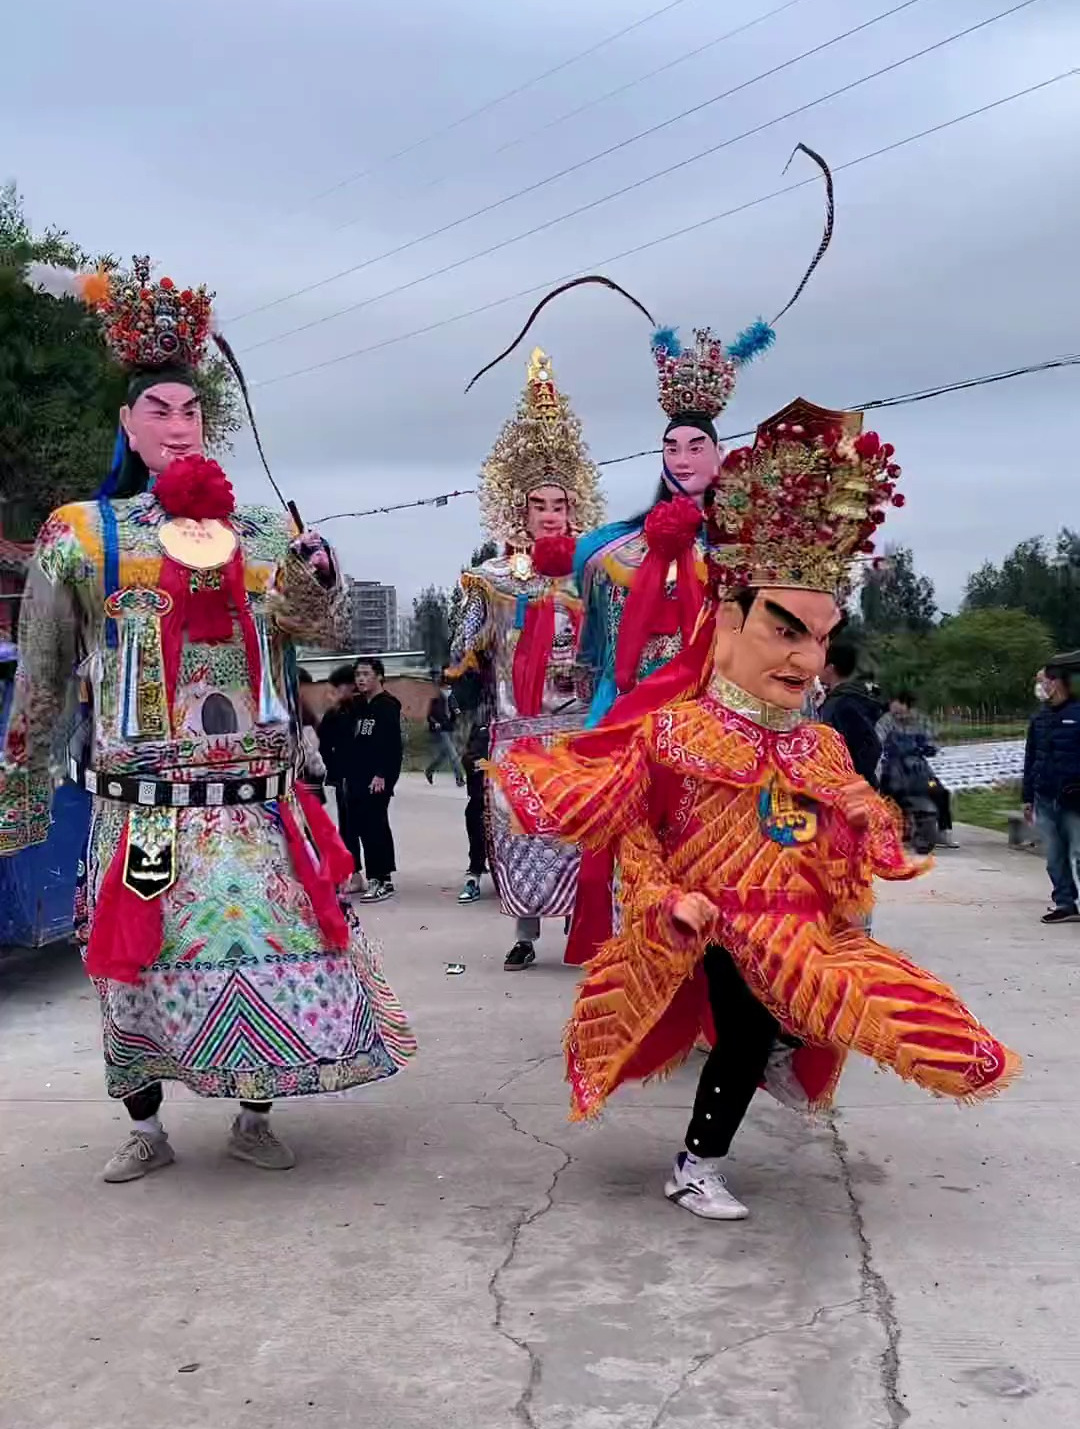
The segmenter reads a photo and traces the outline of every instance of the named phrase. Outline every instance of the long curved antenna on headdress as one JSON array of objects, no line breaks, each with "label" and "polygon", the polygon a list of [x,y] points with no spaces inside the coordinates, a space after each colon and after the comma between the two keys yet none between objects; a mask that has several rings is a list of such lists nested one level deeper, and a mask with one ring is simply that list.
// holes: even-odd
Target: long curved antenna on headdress
[{"label": "long curved antenna on headdress", "polygon": [[800,141],[796,146],[785,168],[785,173],[798,152],[803,152],[819,166],[824,176],[826,189],[826,215],[823,233],[815,254],[791,298],[772,320],[770,326],[775,326],[776,322],[789,311],[802,294],[815,270],[824,256],[831,242],[834,227],[835,211],[833,176],[827,163],[821,155]]},{"label": "long curved antenna on headdress", "polygon": [[305,528],[295,503],[286,499],[276,482],[270,469],[261,441],[246,381],[238,360],[233,349],[223,334],[214,328],[211,333],[213,340],[229,366],[236,380],[241,392],[257,450],[266,474],[276,495],[284,508],[292,517],[301,533]]},{"label": "long curved antenna on headdress", "polygon": [[520,331],[508,347],[473,376],[465,389],[466,394],[480,377],[485,374],[514,351],[528,332],[534,321],[546,305],[562,294],[578,286],[588,284],[600,284],[622,295],[645,316],[651,325],[655,326],[655,321],[644,305],[631,294],[615,282],[601,275],[588,275],[574,279],[555,288],[537,303]]}]

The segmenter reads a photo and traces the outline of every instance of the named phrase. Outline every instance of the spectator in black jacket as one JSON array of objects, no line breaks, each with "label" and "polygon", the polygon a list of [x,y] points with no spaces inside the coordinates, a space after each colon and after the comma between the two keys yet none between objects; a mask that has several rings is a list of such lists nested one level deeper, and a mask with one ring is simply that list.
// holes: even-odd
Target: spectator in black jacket
[{"label": "spectator in black jacket", "polygon": [[354,877],[349,886],[349,891],[358,891],[362,886],[362,861],[358,839],[348,825],[348,804],[344,793],[345,753],[351,742],[356,716],[355,705],[359,699],[356,684],[356,666],[350,663],[340,666],[331,673],[328,683],[332,692],[332,703],[325,713],[319,727],[319,745],[326,772],[326,783],[334,788],[339,832],[354,860]]},{"label": "spectator in black jacket", "polygon": [[1045,704],[1033,718],[1028,729],[1023,780],[1023,798],[1026,817],[1037,824],[1045,840],[1047,869],[1052,885],[1052,907],[1041,919],[1046,924],[1080,921],[1077,892],[1080,885],[1080,698],[1076,697],[1080,678],[1080,652],[1053,660],[1039,675],[1036,692]]},{"label": "spectator in black jacket", "polygon": [[385,668],[377,657],[364,657],[356,663],[356,685],[360,699],[348,708],[355,714],[351,742],[346,746],[344,783],[348,808],[348,825],[362,848],[367,884],[363,901],[380,901],[395,895],[392,876],[396,869],[394,842],[389,820],[390,801],[401,772],[403,752],[400,702],[384,689]]},{"label": "spectator in black jacket", "polygon": [[856,646],[848,640],[837,640],[829,646],[826,665],[821,677],[827,693],[818,715],[819,721],[833,727],[843,738],[857,773],[874,788],[878,788],[877,771],[881,753],[881,744],[876,727],[885,711],[885,704],[871,692],[869,680],[857,677],[859,655]]}]

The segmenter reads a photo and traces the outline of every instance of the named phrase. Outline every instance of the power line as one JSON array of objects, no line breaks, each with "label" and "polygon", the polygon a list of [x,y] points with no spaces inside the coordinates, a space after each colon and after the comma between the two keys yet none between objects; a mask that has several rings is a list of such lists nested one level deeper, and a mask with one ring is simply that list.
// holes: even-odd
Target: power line
[{"label": "power line", "polygon": [[[499,146],[482,157],[481,164],[437,175],[426,183],[413,186],[413,194],[422,194],[450,180],[475,171],[487,161],[524,144],[596,107],[645,83],[772,19],[807,0],[785,0],[781,4],[689,51],[684,51],[669,61],[590,100]],[[332,232],[338,232],[355,225],[360,219],[354,217],[333,228]]]},{"label": "power line", "polygon": [[[230,325],[337,282],[388,258],[396,256],[432,238],[440,236],[587,167],[766,79],[773,76],[918,3],[923,0],[901,0],[890,9],[761,73],[706,100],[573,164],[410,240],[229,319]],[[308,330],[377,300],[373,297],[260,341],[244,351],[250,352],[272,343]],[[598,201],[604,202],[674,170],[666,169]],[[715,152],[719,145],[675,166],[679,167]],[[579,209],[541,226],[547,227],[587,210]],[[1036,0],[1020,0],[1015,9],[1023,8]],[[537,228],[519,236],[525,238]]]},{"label": "power line", "polygon": [[[813,100],[805,103],[609,193],[441,267],[294,328],[254,344],[243,350],[245,355],[269,345],[312,329],[338,317],[355,312],[452,272],[561,224],[700,161],[858,88],[963,38],[1038,1],[1019,0],[1008,9],[955,33]],[[921,0],[904,0],[905,4],[919,3]]]},{"label": "power line", "polygon": [[[257,387],[265,387],[313,373],[424,335],[544,291],[584,271],[603,268],[714,224],[819,182],[817,176],[797,181],[751,200],[589,264],[575,271],[534,285],[402,334],[397,334],[374,343],[252,384]],[[833,173],[840,173],[927,138],[1080,74],[1080,69],[1074,68],[1010,94],[833,167]]]},{"label": "power line", "polygon": [[539,74],[475,108],[444,126],[416,140],[365,169],[334,183],[307,200],[308,205],[318,202],[332,194],[352,185],[424,147],[435,140],[446,135],[599,51],[621,38],[684,4],[687,0],[670,0],[666,4]]},{"label": "power line", "polygon": [[[1071,354],[991,374],[917,390],[889,397],[875,399],[841,409],[856,412],[871,412],[917,403],[953,393],[999,383],[1023,376],[1080,365],[1080,354]],[[660,454],[661,448],[650,448],[597,462],[599,467],[616,465],[642,457]],[[754,436],[756,428],[723,435],[719,439],[722,444]]]},{"label": "power line", "polygon": [[[878,398],[843,409],[848,411],[865,412],[913,404],[956,392],[969,390],[1043,372],[1080,365],[1080,354],[1071,354],[974,378],[970,378],[883,398]],[[332,520],[365,517],[430,505],[440,507],[446,505],[450,499],[477,493],[475,488],[457,490],[404,503],[358,511],[334,513],[317,518],[314,524],[320,525]],[[661,448],[651,448],[596,462],[597,467],[613,466],[643,457],[660,454]],[[725,443],[753,436],[755,428],[723,435],[718,440]]]}]

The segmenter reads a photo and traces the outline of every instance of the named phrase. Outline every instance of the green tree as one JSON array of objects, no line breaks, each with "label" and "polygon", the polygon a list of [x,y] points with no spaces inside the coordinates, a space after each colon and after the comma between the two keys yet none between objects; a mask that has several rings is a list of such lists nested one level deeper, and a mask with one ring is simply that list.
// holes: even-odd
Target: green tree
[{"label": "green tree", "polygon": [[432,585],[427,587],[413,600],[413,626],[415,643],[423,650],[431,669],[442,670],[450,661],[449,597],[445,590]]},{"label": "green tree", "polygon": [[860,593],[860,614],[866,630],[873,635],[889,635],[903,631],[925,633],[933,628],[937,615],[936,598],[933,583],[915,570],[913,553],[909,547],[888,547],[881,564],[866,571]]},{"label": "green tree", "polygon": [[1058,649],[1080,647],[1080,533],[1063,527],[1052,547],[1043,537],[1029,538],[1020,542],[998,567],[988,561],[968,578],[963,605],[965,610],[1007,607],[1025,611],[1044,623]]},{"label": "green tree", "polygon": [[914,684],[929,704],[942,708],[962,707],[1015,714],[1027,711],[1032,703],[1031,689],[1035,674],[1053,652],[1053,642],[1045,624],[1023,610],[989,607],[965,611],[941,623],[927,641],[928,663]]},{"label": "green tree", "polygon": [[[49,228],[35,236],[13,183],[0,189],[0,510],[7,535],[30,538],[53,506],[92,495],[108,468],[115,439],[117,412],[124,399],[125,381],[104,345],[96,318],[72,298],[59,299],[28,286],[21,278],[26,265],[34,260],[82,270],[98,265],[118,267],[110,254],[93,259],[61,229]],[[227,364],[215,358],[199,374],[209,446],[216,451],[229,450],[229,439],[241,426],[236,392]]]}]

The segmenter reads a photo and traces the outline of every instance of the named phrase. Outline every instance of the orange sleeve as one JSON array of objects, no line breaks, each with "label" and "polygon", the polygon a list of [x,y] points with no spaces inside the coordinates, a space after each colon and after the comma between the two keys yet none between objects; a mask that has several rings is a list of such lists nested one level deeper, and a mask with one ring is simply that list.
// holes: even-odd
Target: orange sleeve
[{"label": "orange sleeve", "polygon": [[617,841],[632,828],[647,824],[649,780],[648,727],[643,726],[600,730],[559,742],[544,750],[536,740],[522,739],[497,763],[485,763],[485,772],[498,780],[513,811],[526,833],[550,835],[590,848],[600,848]]}]

